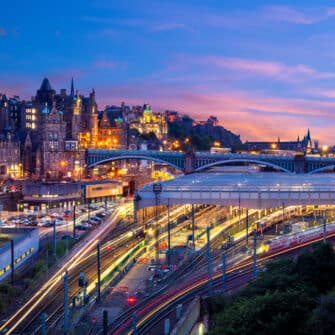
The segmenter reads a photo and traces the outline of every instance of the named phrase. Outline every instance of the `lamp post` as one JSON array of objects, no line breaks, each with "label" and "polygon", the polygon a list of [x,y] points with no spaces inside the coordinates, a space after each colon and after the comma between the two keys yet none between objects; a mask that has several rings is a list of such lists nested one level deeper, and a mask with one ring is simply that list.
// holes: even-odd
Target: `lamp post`
[{"label": "lamp post", "polygon": [[170,200],[168,197],[167,215],[168,213],[168,266],[171,267],[171,230],[170,213]]},{"label": "lamp post", "polygon": [[213,280],[212,275],[213,277],[212,262],[211,248],[210,235],[210,226],[207,226],[206,232],[207,234],[207,244],[206,253],[207,263],[208,281],[208,292],[210,296],[212,295],[213,291]]},{"label": "lamp post", "polygon": [[327,210],[324,211],[323,222],[323,242],[326,243],[327,241],[327,234],[326,219],[326,212]]},{"label": "lamp post", "polygon": [[76,205],[74,205],[73,208],[73,238],[75,238],[75,231],[76,227],[75,229],[76,215]]},{"label": "lamp post", "polygon": [[156,238],[155,245],[155,249],[156,254],[155,256],[156,264],[159,264],[159,234],[158,215],[159,197],[159,196],[162,191],[162,186],[160,183],[156,183],[154,184],[153,185],[153,191],[155,195],[155,215],[156,223],[155,240]]},{"label": "lamp post", "polygon": [[258,240],[262,240],[264,238],[258,237],[257,238],[257,233],[255,229],[253,231],[253,264],[253,277],[256,278],[257,276],[257,242]]},{"label": "lamp post", "polygon": [[239,183],[237,184],[238,188],[238,212],[239,222],[238,220],[239,224],[239,228],[240,228],[241,214],[241,202],[240,191],[241,183]]}]

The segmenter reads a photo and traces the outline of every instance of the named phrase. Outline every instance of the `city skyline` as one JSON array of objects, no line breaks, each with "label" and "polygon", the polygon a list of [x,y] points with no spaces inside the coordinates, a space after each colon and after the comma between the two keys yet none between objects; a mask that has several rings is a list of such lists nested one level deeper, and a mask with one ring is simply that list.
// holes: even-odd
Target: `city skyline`
[{"label": "city skyline", "polygon": [[212,114],[218,117],[221,125],[240,135],[243,140],[274,140],[279,136],[282,140],[295,139],[305,133],[307,128],[311,129],[313,139],[319,139],[320,143],[335,144],[335,138],[332,134],[333,111],[335,106],[335,51],[332,47],[331,29],[335,19],[335,8],[330,1],[320,1],[317,6],[306,7],[302,1],[297,1],[294,7],[287,1],[254,1],[252,5],[237,0],[232,4],[222,4],[218,1],[209,1],[205,7],[200,1],[185,2],[154,2],[150,1],[113,3],[109,1],[86,1],[67,3],[61,0],[51,9],[43,2],[35,0],[28,5],[15,0],[3,8],[3,19],[0,25],[0,62],[5,65],[0,80],[0,91],[10,96],[16,94],[27,100],[32,96],[44,77],[48,77],[54,89],[69,88],[71,77],[75,77],[75,86],[85,95],[94,87],[97,93],[97,101],[101,110],[108,104],[118,104],[124,101],[128,104],[150,103],[155,110],[174,109],[197,119],[205,118]]}]

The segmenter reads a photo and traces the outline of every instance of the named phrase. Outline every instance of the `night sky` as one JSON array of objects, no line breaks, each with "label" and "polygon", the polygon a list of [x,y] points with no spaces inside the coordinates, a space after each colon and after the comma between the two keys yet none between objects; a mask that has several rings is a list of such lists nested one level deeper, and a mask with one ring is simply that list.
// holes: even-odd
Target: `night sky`
[{"label": "night sky", "polygon": [[16,94],[26,99],[35,94],[44,77],[48,77],[54,89],[70,88],[71,76],[75,81],[75,87],[86,96],[94,86],[100,110],[107,104],[119,105],[123,101],[130,104],[150,103],[156,112],[168,109],[177,110],[198,119],[205,119],[210,115],[216,115],[223,126],[242,136],[242,140],[295,140],[298,135],[303,136],[310,127],[312,139],[319,139],[321,144],[335,144],[335,1],[259,1],[255,0],[181,1],[113,1],[81,0],[31,1],[14,0],[1,2],[0,17],[0,91],[10,96]]}]

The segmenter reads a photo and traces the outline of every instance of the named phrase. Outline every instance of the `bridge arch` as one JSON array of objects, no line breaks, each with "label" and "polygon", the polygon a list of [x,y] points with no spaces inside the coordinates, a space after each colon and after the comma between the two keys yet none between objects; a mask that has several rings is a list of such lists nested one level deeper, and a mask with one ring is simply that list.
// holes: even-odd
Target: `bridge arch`
[{"label": "bridge arch", "polygon": [[289,170],[272,163],[264,161],[250,159],[244,158],[246,159],[237,159],[223,160],[207,164],[196,169],[195,168],[195,172],[199,172],[207,168],[218,165],[233,163],[245,163],[245,162],[249,163],[253,163],[259,165],[265,165],[279,170],[283,172],[290,173],[292,173],[293,172]]},{"label": "bridge arch", "polygon": [[313,170],[308,172],[310,174],[312,174],[322,172],[328,169],[335,169],[335,164],[331,165],[330,165],[319,168]]},{"label": "bridge arch", "polygon": [[88,164],[88,168],[92,168],[98,165],[106,163],[111,161],[127,159],[138,159],[155,161],[156,162],[166,164],[184,173],[183,169],[180,167],[168,161],[163,160],[161,159],[148,156],[138,155],[126,155],[122,156],[118,156],[112,157],[95,162],[89,165]]}]

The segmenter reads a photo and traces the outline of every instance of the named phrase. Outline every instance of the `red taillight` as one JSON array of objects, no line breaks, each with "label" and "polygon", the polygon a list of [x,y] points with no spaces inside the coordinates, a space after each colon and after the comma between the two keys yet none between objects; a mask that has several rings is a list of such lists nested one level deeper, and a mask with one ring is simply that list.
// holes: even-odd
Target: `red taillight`
[{"label": "red taillight", "polygon": [[136,297],[132,296],[129,296],[127,299],[128,304],[135,304],[136,302]]}]

